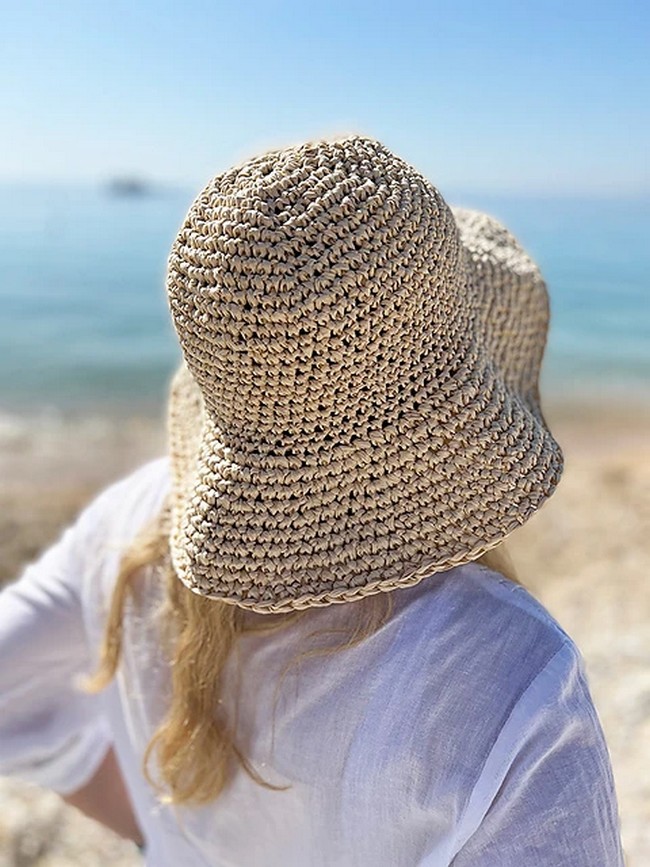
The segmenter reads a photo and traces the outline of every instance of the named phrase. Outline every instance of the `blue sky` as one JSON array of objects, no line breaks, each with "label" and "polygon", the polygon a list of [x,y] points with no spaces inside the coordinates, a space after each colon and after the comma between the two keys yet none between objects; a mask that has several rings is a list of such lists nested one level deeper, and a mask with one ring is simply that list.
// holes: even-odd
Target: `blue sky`
[{"label": "blue sky", "polygon": [[358,131],[375,136],[427,174],[440,188],[511,193],[650,195],[648,156],[650,140],[650,3],[644,0],[603,3],[598,0],[491,0],[487,2],[425,2],[253,0],[161,2],[109,0],[0,1],[0,103],[4,128],[0,150],[0,180],[100,181],[115,174],[139,174],[156,181],[196,186],[227,166],[264,148],[342,132]]}]

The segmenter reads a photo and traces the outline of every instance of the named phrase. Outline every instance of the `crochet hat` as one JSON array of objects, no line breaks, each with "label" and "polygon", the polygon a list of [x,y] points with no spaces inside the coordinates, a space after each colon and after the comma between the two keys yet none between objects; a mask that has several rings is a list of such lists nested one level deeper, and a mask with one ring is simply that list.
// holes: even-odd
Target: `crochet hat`
[{"label": "crochet hat", "polygon": [[526,521],[554,491],[562,470],[562,453],[546,426],[539,406],[538,379],[548,324],[548,297],[537,267],[506,229],[485,214],[451,209],[427,179],[375,140],[357,136],[335,141],[310,143],[263,155],[214,178],[194,202],[173,246],[168,269],[169,302],[185,360],[172,385],[169,422],[172,477],[171,559],[181,581],[194,592],[260,612],[273,613],[345,601],[415,583],[429,575],[478,558]]}]

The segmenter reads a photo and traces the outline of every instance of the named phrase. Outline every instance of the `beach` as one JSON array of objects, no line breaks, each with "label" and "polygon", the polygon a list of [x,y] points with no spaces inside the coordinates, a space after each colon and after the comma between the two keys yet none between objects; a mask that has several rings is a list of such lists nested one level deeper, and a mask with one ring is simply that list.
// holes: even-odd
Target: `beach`
[{"label": "beach", "polygon": [[[326,443],[352,442],[364,466],[375,438],[355,429],[358,407],[369,407],[387,437],[400,430],[408,482],[434,500],[434,513],[447,527],[424,528],[454,550],[453,527],[477,541],[493,539],[499,515],[533,502],[557,471],[539,456],[540,428],[527,451],[519,412],[499,413],[504,389],[541,394],[544,416],[565,454],[565,471],[555,495],[504,543],[519,582],[513,600],[532,593],[576,643],[611,757],[627,867],[650,867],[650,178],[647,155],[650,16],[648,3],[448,4],[189,3],[15,3],[3,17],[3,145],[0,166],[0,591],[46,552],[102,490],[167,452],[165,409],[171,379],[184,356],[203,387],[215,380],[204,405],[218,409],[223,394],[256,434],[292,435],[300,421],[300,394],[336,412],[337,430],[317,423]],[[6,609],[26,640],[18,649],[0,639],[0,670],[14,682],[0,706],[4,731],[15,707],[20,744],[0,763],[0,867],[137,867],[142,852],[65,804],[58,795],[1,774],[29,764],[30,738],[53,727],[49,713],[20,715],[29,688],[40,701],[49,683],[19,664],[47,643],[50,666],[71,639],[34,640],[19,607]],[[469,437],[487,419],[489,461],[512,448],[490,491],[476,461],[457,461],[460,437],[450,446],[463,418]],[[351,532],[357,553],[402,546],[413,524],[388,513],[377,546],[354,523],[355,507],[339,510],[324,496]],[[557,820],[558,778],[542,793],[543,822],[557,845],[582,842],[571,810]],[[446,445],[431,474],[411,460],[423,443],[415,413],[427,414],[430,397],[440,414],[430,440]],[[422,727],[417,702],[410,701],[389,743],[408,747]],[[414,753],[412,791],[420,798],[413,817],[427,828],[445,804],[422,804],[422,769]],[[522,703],[512,700],[488,759],[506,754]],[[482,721],[474,692],[455,744],[474,739]],[[495,801],[531,799],[513,767]],[[267,558],[274,538],[250,506],[246,540],[260,537]],[[195,514],[197,573],[207,573],[205,520]],[[190,833],[180,808],[161,858],[172,863],[174,843]],[[388,474],[372,479],[380,498],[410,499]],[[268,404],[258,414],[248,400],[245,380],[256,376]],[[453,826],[463,829],[482,793],[477,784]],[[525,475],[518,506],[508,506],[515,462]],[[63,754],[75,738],[63,696]],[[198,860],[209,861],[200,833],[185,841]],[[340,851],[335,828],[314,861]],[[292,403],[291,424],[279,424],[278,397]],[[286,510],[307,522],[307,503],[286,501]],[[376,411],[383,404],[405,411],[396,424]],[[314,501],[323,485],[310,469],[307,491]],[[501,859],[510,829],[497,821]],[[468,502],[460,492],[466,467],[472,480]],[[530,833],[518,826],[519,842],[533,850]],[[301,861],[297,845],[277,858]],[[449,483],[447,498],[434,488],[438,477]],[[217,411],[219,427],[230,429],[229,414]],[[530,726],[532,749],[547,756]],[[378,867],[395,867],[387,848]],[[534,678],[521,697],[538,696]],[[354,475],[341,455],[348,488]],[[539,280],[548,288],[548,319]],[[475,767],[463,750],[461,770]],[[468,439],[467,456],[482,449]],[[123,720],[134,737],[137,720]],[[524,649],[514,664],[528,665]]]},{"label": "beach", "polygon": [[[582,405],[555,403],[546,408],[546,416],[565,452],[567,470],[556,494],[528,524],[511,537],[508,544],[523,584],[542,601],[579,646],[585,659],[592,695],[609,744],[618,794],[628,866],[645,867],[650,861],[650,780],[645,770],[650,764],[650,586],[647,579],[650,557],[650,405],[641,403],[607,401]],[[94,493],[148,459],[164,453],[164,425],[160,416],[117,415],[113,416],[30,416],[5,418],[0,425],[0,474],[3,479],[0,517],[1,579],[7,581],[18,575],[22,566],[50,544]],[[118,839],[61,802],[57,796],[4,778],[0,783],[0,867],[130,865],[142,862],[134,846]]]}]

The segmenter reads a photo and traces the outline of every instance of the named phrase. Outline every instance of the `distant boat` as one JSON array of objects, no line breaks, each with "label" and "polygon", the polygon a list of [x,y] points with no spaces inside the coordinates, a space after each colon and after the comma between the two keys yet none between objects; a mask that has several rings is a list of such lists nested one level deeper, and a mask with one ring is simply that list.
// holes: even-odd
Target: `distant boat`
[{"label": "distant boat", "polygon": [[149,196],[153,194],[153,189],[150,183],[143,179],[135,177],[117,177],[110,180],[107,185],[107,191],[111,196],[121,197],[136,198]]}]

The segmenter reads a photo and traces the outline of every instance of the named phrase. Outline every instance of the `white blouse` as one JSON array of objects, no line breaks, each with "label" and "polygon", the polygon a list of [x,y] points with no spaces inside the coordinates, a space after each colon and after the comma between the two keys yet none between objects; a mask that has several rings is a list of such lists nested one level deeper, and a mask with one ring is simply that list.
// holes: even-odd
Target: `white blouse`
[{"label": "white blouse", "polygon": [[121,553],[137,532],[159,510],[169,483],[166,459],[146,465],[99,496],[55,545],[0,596],[0,770],[68,794],[89,781],[111,744],[115,749],[147,846],[146,863],[152,867],[436,867],[617,867],[622,864],[617,808],[608,753],[587,686],[581,654],[547,611],[522,588],[476,564],[453,569],[396,592],[392,618],[358,646],[330,655],[311,655],[279,678],[288,660],[315,640],[309,633],[338,625],[348,606],[330,606],[273,635],[244,635],[227,668],[222,706],[233,715],[236,682],[240,685],[238,741],[266,780],[289,788],[272,792],[239,771],[226,791],[208,807],[176,809],[160,804],[141,773],[142,754],[164,710],[170,670],[157,642],[154,612],[161,595],[158,572],[150,569],[137,610],[130,610],[125,627],[124,661],[118,679],[99,697],[83,694],[78,678],[95,667],[105,614]]}]

